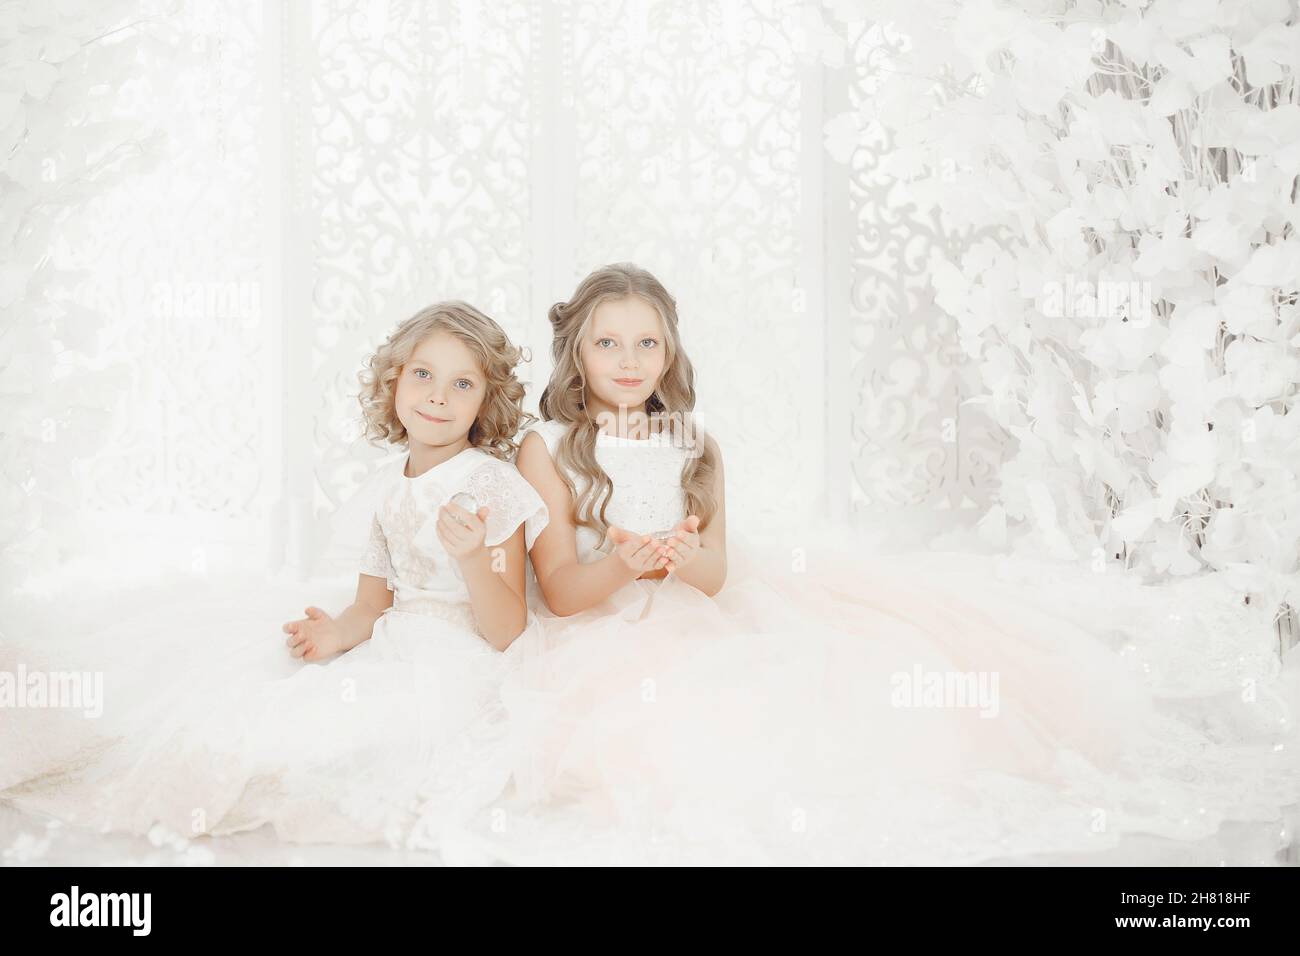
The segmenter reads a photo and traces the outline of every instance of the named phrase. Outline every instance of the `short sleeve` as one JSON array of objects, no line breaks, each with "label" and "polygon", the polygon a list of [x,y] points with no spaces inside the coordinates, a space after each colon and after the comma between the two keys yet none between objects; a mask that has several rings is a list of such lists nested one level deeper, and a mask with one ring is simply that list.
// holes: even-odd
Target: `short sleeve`
[{"label": "short sleeve", "polygon": [[361,558],[359,570],[364,574],[385,578],[390,591],[393,587],[394,571],[392,565],[386,537],[376,513],[372,518],[369,539]]},{"label": "short sleeve", "polygon": [[538,421],[531,426],[524,432],[524,436],[529,432],[537,432],[544,442],[550,455],[554,459],[558,445],[564,431],[563,423],[551,421]]},{"label": "short sleeve", "polygon": [[461,491],[471,495],[479,508],[487,507],[489,511],[486,521],[485,545],[490,547],[499,545],[511,536],[520,525],[524,524],[526,549],[531,550],[533,544],[549,521],[548,511],[541,497],[528,481],[522,477],[513,465],[493,458],[471,473]]}]

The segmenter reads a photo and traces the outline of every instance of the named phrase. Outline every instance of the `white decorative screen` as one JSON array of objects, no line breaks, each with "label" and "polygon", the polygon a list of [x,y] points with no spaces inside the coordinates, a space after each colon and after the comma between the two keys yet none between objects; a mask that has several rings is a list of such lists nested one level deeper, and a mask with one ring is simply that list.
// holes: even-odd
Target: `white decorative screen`
[{"label": "white decorative screen", "polygon": [[223,3],[140,4],[150,56],[134,68],[123,109],[167,133],[162,162],[89,206],[65,239],[67,261],[87,264],[89,306],[111,313],[99,345],[128,383],[132,412],[112,414],[113,440],[84,462],[98,489],[91,507],[102,512],[147,510],[197,536],[196,561],[212,540],[256,546],[273,562],[308,568],[330,535],[330,519],[383,457],[360,438],[356,374],[369,350],[402,318],[438,298],[464,298],[482,307],[532,352],[527,405],[532,411],[550,370],[547,310],[595,266],[630,259],[656,273],[678,300],[683,339],[698,372],[699,412],[725,449],[730,513],[748,525],[820,515],[865,523],[879,510],[955,508],[987,501],[1001,439],[958,403],[969,388],[948,321],[932,304],[924,270],[929,245],[962,240],[940,235],[874,172],[888,142],[856,147],[844,162],[828,148],[827,120],[870,94],[877,37],[864,26],[844,49],[829,49],[819,4],[664,0],[633,2],[232,2]]}]

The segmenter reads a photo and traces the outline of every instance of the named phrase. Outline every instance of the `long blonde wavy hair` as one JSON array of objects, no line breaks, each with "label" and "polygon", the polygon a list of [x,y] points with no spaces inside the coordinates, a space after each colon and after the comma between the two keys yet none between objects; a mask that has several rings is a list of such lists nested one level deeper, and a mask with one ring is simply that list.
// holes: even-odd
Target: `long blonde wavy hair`
[{"label": "long blonde wavy hair", "polygon": [[[637,296],[657,311],[664,330],[666,356],[664,369],[655,390],[646,403],[646,413],[669,425],[676,438],[691,449],[681,477],[688,514],[698,514],[703,529],[718,510],[714,487],[718,455],[692,418],[696,399],[693,367],[680,342],[675,300],[651,273],[631,263],[615,263],[595,270],[580,283],[571,300],[551,306],[553,372],[538,404],[542,418],[568,426],[556,449],[557,469],[574,499],[573,522],[594,529],[603,538],[609,527],[605,512],[613,493],[613,482],[595,459],[598,425],[586,409],[586,381],[580,358],[581,345],[590,330],[595,310],[601,303]],[[581,493],[571,477],[571,473],[586,480]],[[664,529],[629,529],[644,532]]]},{"label": "long blonde wavy hair", "polygon": [[470,444],[502,460],[511,461],[519,448],[514,436],[537,418],[521,409],[525,389],[513,371],[520,361],[530,359],[525,350],[515,346],[496,322],[465,301],[451,300],[430,305],[404,321],[372,355],[358,377],[362,385],[359,399],[365,424],[365,437],[372,443],[407,444],[407,431],[397,416],[394,401],[397,380],[418,345],[436,330],[445,330],[460,339],[473,354],[485,377],[485,397],[467,436]]}]

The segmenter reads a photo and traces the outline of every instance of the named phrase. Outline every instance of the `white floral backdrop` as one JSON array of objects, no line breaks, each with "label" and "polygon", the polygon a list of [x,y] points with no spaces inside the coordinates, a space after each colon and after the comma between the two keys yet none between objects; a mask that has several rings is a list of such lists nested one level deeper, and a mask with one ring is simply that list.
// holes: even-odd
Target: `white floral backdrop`
[{"label": "white floral backdrop", "polygon": [[3,549],[6,581],[58,578],[85,561],[101,579],[179,563],[197,574],[222,564],[313,567],[332,533],[332,520],[381,455],[359,439],[353,376],[366,352],[398,320],[434,298],[463,297],[480,304],[532,351],[530,405],[548,374],[546,309],[597,264],[631,258],[659,274],[678,298],[686,343],[699,370],[702,416],[724,438],[731,514],[754,525],[821,516],[869,530],[901,515],[931,531],[979,520],[984,541],[1161,577],[1220,571],[1284,619],[1294,595],[1300,534],[1296,194],[1300,147],[1295,5],[1238,0],[1066,3],[929,0],[921,3],[632,0],[625,2],[208,2],[40,3],[0,3],[0,154],[3,182],[0,306],[4,308]]},{"label": "white floral backdrop", "polygon": [[965,241],[929,245],[927,271],[936,304],[955,321],[964,363],[978,367],[980,384],[973,397],[1014,440],[998,470],[998,497],[981,522],[985,535],[1067,558],[1091,555],[1097,571],[1113,562],[1158,578],[1219,571],[1233,581],[1244,603],[1254,598],[1275,611],[1279,628],[1293,640],[1300,595],[1300,416],[1296,415],[1300,373],[1300,238],[1295,235],[1300,168],[1300,28],[1294,3],[1195,0],[1113,3],[934,2],[869,4],[880,33],[881,84],[838,124],[892,136],[886,173],[907,185],[919,208],[934,209],[940,234]]}]

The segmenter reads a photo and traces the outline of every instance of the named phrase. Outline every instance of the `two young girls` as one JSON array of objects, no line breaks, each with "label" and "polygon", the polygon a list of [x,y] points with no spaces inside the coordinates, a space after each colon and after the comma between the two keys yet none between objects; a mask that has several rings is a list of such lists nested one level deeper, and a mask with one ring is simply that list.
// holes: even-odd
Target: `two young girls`
[{"label": "two young girls", "polygon": [[[995,581],[931,554],[872,561],[809,536],[792,541],[807,561],[763,574],[727,534],[721,445],[694,421],[695,374],[681,342],[675,300],[649,272],[624,263],[597,270],[552,311],[554,372],[515,454],[523,390],[512,371],[520,355],[491,320],[464,303],[440,303],[405,322],[371,359],[361,399],[371,437],[405,445],[408,453],[380,478],[380,493],[353,603],[334,618],[314,606],[284,628],[293,657],[320,663],[282,679],[188,686],[158,698],[155,736],[123,741],[99,761],[0,792],[23,809],[51,809],[72,820],[141,831],[160,821],[184,837],[273,825],[281,839],[439,847],[475,845],[491,857],[516,862],[958,863],[1031,851],[1101,849],[1127,830],[1204,837],[1241,802],[1242,774],[1206,783],[1207,741],[1158,718],[1146,694],[1091,633],[997,589]],[[1257,762],[1249,784],[1259,807],[1274,809],[1297,782],[1294,764]],[[1194,791],[1182,780],[1192,762],[1201,773]]]}]

